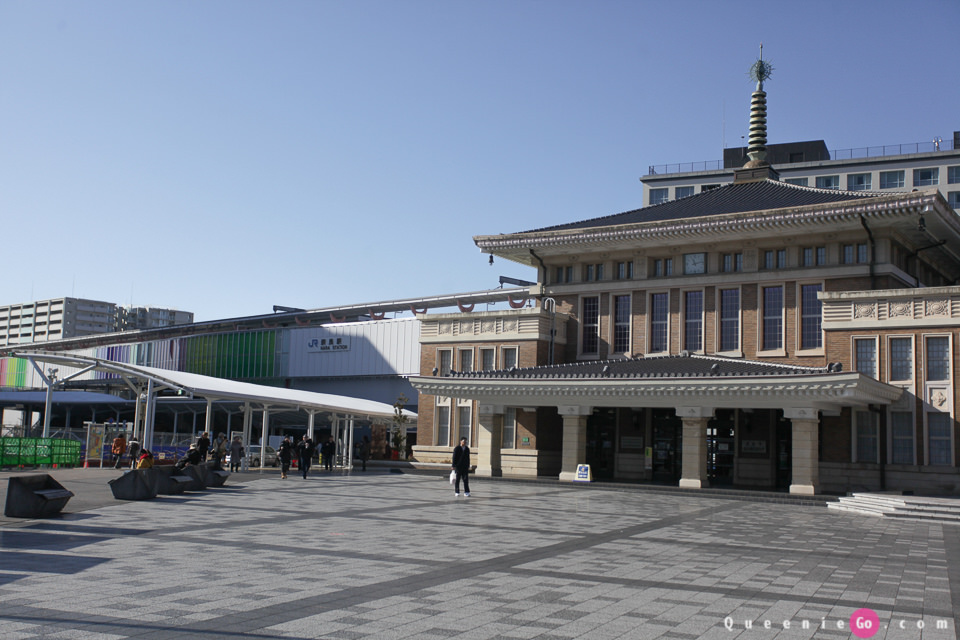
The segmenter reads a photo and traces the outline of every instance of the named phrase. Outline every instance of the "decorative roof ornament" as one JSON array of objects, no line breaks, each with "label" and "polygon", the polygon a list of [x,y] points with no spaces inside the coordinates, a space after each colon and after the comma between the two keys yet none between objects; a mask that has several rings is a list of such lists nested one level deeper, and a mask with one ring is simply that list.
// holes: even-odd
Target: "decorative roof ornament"
[{"label": "decorative roof ornament", "polygon": [[768,165],[766,158],[766,94],[763,88],[763,82],[771,77],[773,70],[773,66],[762,58],[762,42],[760,48],[760,57],[751,67],[748,73],[749,77],[756,82],[756,89],[751,96],[751,110],[749,132],[748,156],[750,160],[743,166],[746,168],[754,168]]}]

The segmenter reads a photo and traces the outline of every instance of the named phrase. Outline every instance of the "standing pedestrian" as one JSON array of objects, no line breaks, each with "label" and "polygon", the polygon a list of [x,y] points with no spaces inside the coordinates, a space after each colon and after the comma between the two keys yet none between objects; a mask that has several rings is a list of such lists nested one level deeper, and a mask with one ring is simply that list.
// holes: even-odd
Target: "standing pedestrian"
[{"label": "standing pedestrian", "polygon": [[140,443],[134,438],[132,438],[129,443],[128,447],[128,451],[130,463],[130,468],[134,469],[138,468],[139,456],[141,449]]},{"label": "standing pedestrian", "polygon": [[228,449],[228,446],[225,434],[222,433],[217,436],[212,445],[211,452],[211,457],[214,463],[214,468],[222,468],[221,465],[222,461],[225,457]]},{"label": "standing pedestrian", "polygon": [[362,463],[362,471],[366,471],[366,463],[370,456],[371,444],[368,436],[364,435],[361,442],[359,452],[359,457]]},{"label": "standing pedestrian", "polygon": [[281,479],[286,479],[291,463],[293,451],[293,447],[289,436],[284,436],[283,440],[279,446],[278,451],[278,456],[281,466]]},{"label": "standing pedestrian", "polygon": [[240,471],[241,467],[241,462],[244,455],[244,447],[242,446],[241,437],[235,436],[230,446],[230,457],[231,455],[230,468],[230,472]]},{"label": "standing pedestrian", "polygon": [[307,477],[314,451],[314,444],[307,434],[304,434],[301,441],[297,446],[298,464],[303,477],[305,480]]},{"label": "standing pedestrian", "polygon": [[121,458],[126,452],[127,447],[125,435],[121,432],[113,441],[111,449],[112,454],[115,456],[115,463],[114,468],[118,470],[121,466]]},{"label": "standing pedestrian", "polygon": [[461,438],[459,446],[454,449],[452,461],[452,468],[456,471],[455,484],[455,497],[459,496],[459,487],[462,478],[465,498],[470,496],[468,477],[470,466],[470,450],[467,444],[467,438]]},{"label": "standing pedestrian", "polygon": [[332,472],[333,464],[336,452],[336,445],[333,436],[329,436],[327,441],[322,444],[320,450],[325,470]]},{"label": "standing pedestrian", "polygon": [[195,444],[201,458],[201,461],[206,461],[207,453],[210,449],[211,443],[208,432],[203,432]]}]

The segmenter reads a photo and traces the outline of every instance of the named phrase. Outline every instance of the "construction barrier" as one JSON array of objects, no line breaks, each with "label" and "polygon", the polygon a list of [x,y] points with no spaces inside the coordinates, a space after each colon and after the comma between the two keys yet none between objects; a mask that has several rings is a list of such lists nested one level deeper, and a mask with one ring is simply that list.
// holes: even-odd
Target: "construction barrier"
[{"label": "construction barrier", "polygon": [[0,441],[0,467],[12,467],[45,465],[68,466],[79,466],[81,462],[81,443],[75,440],[52,438],[28,438],[2,437]]}]

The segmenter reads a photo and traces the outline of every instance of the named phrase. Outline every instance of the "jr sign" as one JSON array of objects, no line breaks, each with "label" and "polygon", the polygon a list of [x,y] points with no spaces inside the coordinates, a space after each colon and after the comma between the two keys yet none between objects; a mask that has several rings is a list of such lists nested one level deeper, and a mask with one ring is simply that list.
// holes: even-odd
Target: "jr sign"
[{"label": "jr sign", "polygon": [[310,353],[326,353],[350,350],[350,342],[349,338],[339,337],[331,338],[312,338],[308,341],[307,350]]}]

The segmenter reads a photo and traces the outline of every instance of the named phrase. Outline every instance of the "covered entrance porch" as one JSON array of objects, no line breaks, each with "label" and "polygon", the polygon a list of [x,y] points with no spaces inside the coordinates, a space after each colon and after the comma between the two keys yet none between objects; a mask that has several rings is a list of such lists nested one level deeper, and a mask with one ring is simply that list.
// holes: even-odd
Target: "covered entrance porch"
[{"label": "covered entrance porch", "polygon": [[751,482],[758,486],[781,486],[796,494],[817,494],[819,487],[820,415],[839,415],[842,408],[887,405],[900,397],[901,390],[861,374],[830,369],[798,367],[701,356],[672,356],[666,357],[553,366],[499,372],[459,373],[441,377],[421,377],[410,380],[423,394],[475,399],[477,403],[477,475],[501,475],[502,420],[508,407],[555,408],[559,424],[561,447],[560,481],[576,481],[578,465],[595,461],[602,476],[660,480],[695,489],[716,485]]}]

